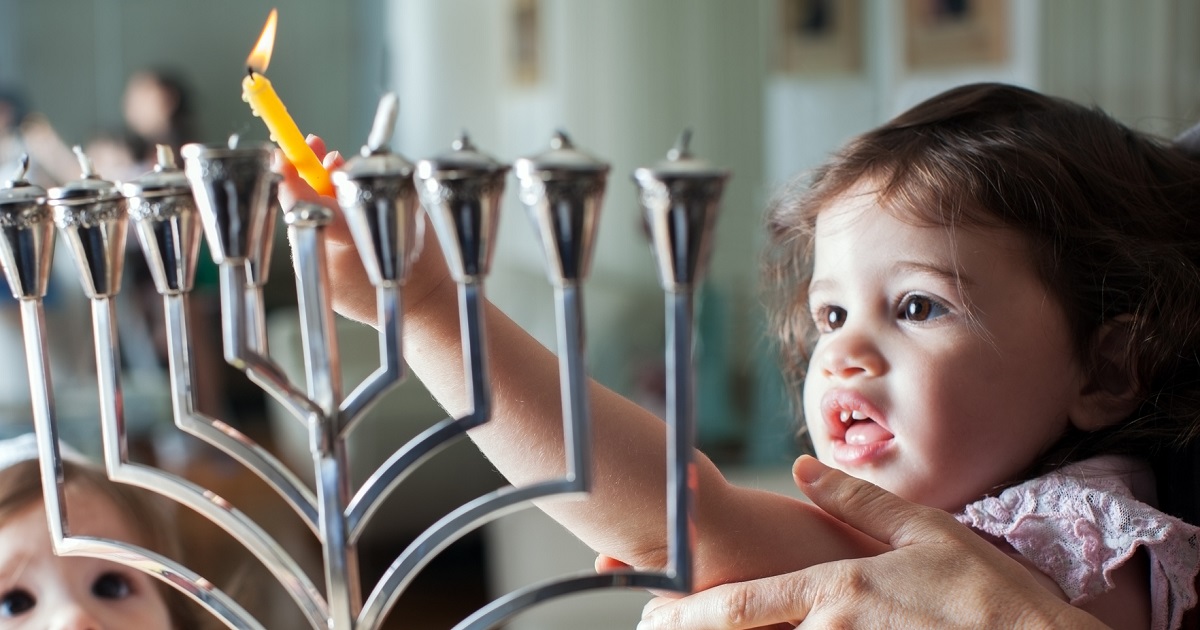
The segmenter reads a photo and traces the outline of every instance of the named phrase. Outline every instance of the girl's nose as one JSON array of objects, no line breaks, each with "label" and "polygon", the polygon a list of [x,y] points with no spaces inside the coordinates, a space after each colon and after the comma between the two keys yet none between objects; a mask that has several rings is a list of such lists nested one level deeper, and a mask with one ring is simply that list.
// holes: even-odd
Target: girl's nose
[{"label": "girl's nose", "polygon": [[827,377],[839,379],[880,376],[887,371],[887,363],[874,340],[870,336],[849,330],[843,330],[822,349],[820,367]]},{"label": "girl's nose", "polygon": [[72,603],[56,610],[51,625],[47,627],[51,630],[116,630],[114,629],[105,629],[99,620],[84,606],[76,603]]}]

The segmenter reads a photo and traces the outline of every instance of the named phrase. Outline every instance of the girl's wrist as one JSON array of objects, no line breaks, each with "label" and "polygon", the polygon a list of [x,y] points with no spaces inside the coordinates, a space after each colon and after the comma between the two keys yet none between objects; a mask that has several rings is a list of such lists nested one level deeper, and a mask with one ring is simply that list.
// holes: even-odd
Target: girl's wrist
[{"label": "girl's wrist", "polygon": [[407,287],[405,291],[404,320],[408,331],[416,332],[432,323],[443,324],[451,314],[457,314],[457,292],[456,285],[447,270],[430,286],[422,290],[420,287]]}]

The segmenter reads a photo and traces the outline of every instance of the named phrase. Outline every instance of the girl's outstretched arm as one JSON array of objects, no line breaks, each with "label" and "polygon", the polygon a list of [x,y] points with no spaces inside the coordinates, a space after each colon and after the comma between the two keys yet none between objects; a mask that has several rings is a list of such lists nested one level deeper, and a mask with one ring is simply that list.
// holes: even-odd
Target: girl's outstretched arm
[{"label": "girl's outstretched arm", "polygon": [[[666,426],[658,417],[593,381],[589,386],[593,431],[593,491],[586,500],[548,499],[538,505],[598,553],[638,568],[650,569],[666,567]],[[696,588],[775,574],[821,562],[881,552],[886,547],[825,515],[815,507],[781,495],[736,487],[727,483],[712,462],[699,453],[695,458],[696,498]],[[492,391],[492,420],[469,433],[472,440],[509,481],[518,486],[564,475],[565,469],[557,357],[491,304],[486,306],[486,340]],[[428,229],[422,255],[404,289],[405,311],[404,339],[406,360],[421,381],[450,414],[460,416],[471,410],[464,376],[456,284],[451,280],[432,231]],[[328,231],[328,260],[337,312],[360,321],[375,324],[374,289],[367,281],[345,224],[341,220]],[[286,163],[281,191],[285,209],[299,197],[337,209],[332,198],[318,198]],[[324,146],[315,138],[312,143],[318,155],[324,155]]]}]

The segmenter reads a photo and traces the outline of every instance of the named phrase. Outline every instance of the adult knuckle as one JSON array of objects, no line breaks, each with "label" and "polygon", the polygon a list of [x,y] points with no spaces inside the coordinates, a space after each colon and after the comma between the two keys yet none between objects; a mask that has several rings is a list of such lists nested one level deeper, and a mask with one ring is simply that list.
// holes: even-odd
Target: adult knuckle
[{"label": "adult knuckle", "polygon": [[873,581],[867,569],[863,569],[858,562],[850,561],[841,561],[825,565],[825,570],[820,575],[819,579],[808,580],[796,583],[794,592],[798,593],[810,604],[812,611],[830,612],[847,602],[856,602],[874,590]]},{"label": "adult knuckle", "polygon": [[738,624],[744,623],[752,618],[754,609],[758,604],[758,595],[753,589],[743,587],[739,585],[735,585],[730,588],[728,593],[720,600],[716,614],[725,623],[734,627],[742,627]]},{"label": "adult knuckle", "polygon": [[656,613],[662,627],[671,628],[686,628],[682,610],[675,608],[670,608],[665,610],[661,610]]},{"label": "adult knuckle", "polygon": [[840,584],[845,596],[851,600],[858,598],[872,590],[872,582],[866,573],[856,565],[852,565],[845,568],[842,572]]},{"label": "adult knuckle", "polygon": [[841,491],[839,499],[845,510],[866,513],[882,506],[884,495],[875,487],[866,483],[853,483],[845,486]]},{"label": "adult knuckle", "polygon": [[841,608],[830,608],[815,613],[804,620],[800,627],[806,629],[811,628],[823,630],[862,630],[863,626],[858,624],[853,617],[845,610]]},{"label": "adult knuckle", "polygon": [[907,540],[936,544],[944,551],[962,554],[967,554],[980,546],[992,547],[948,512],[922,506],[922,510],[918,512],[904,524],[901,532]]},{"label": "adult knuckle", "polygon": [[823,627],[829,630],[861,630],[861,628],[853,621],[843,616],[836,616],[828,620]]}]

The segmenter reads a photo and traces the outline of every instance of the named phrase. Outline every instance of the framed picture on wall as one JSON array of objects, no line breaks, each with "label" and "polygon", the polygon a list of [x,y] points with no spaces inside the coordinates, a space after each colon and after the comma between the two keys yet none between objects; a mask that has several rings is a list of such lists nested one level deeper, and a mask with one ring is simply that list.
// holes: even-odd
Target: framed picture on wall
[{"label": "framed picture on wall", "polygon": [[862,70],[862,21],[860,0],[778,0],[777,70],[783,74],[808,75],[856,74]]},{"label": "framed picture on wall", "polygon": [[541,71],[541,36],[539,0],[511,0],[510,26],[511,30],[510,45],[510,64],[513,83],[519,86],[530,86],[539,82]]},{"label": "framed picture on wall", "polygon": [[906,54],[908,66],[917,70],[934,69],[968,65],[985,65],[1005,63],[1009,55],[1009,0],[907,0],[906,15]]}]

